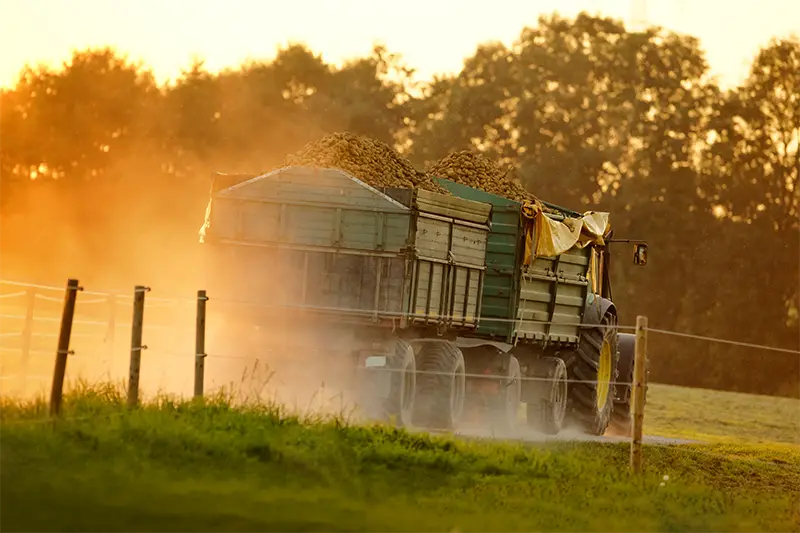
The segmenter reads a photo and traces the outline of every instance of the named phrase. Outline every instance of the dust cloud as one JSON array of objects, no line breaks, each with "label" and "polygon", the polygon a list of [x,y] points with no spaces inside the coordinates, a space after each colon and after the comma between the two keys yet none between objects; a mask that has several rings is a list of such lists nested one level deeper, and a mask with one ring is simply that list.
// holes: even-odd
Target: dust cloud
[{"label": "dust cloud", "polygon": [[[66,279],[77,278],[86,291],[78,294],[66,383],[110,381],[125,387],[130,367],[133,290],[136,285],[151,287],[145,298],[140,390],[145,398],[161,394],[191,397],[194,387],[196,290],[208,290],[204,384],[207,395],[222,390],[241,402],[272,402],[295,414],[340,415],[363,421],[359,407],[358,376],[353,354],[358,342],[344,334],[350,328],[332,327],[321,315],[281,306],[298,301],[303,270],[273,257],[247,257],[212,268],[224,254],[210,252],[209,244],[200,244],[198,233],[204,219],[211,183],[210,174],[204,173],[190,187],[154,182],[147,174],[156,165],[139,152],[135,158],[123,158],[95,182],[65,184],[50,180],[19,189],[0,211],[0,279],[54,287],[36,290],[27,369],[22,362],[24,319],[28,304],[25,286],[0,284],[0,393],[4,396],[47,394],[51,382]],[[506,438],[487,424],[459,429],[466,434]]]},{"label": "dust cloud", "polygon": [[26,343],[23,333],[28,302],[25,286],[0,284],[0,392],[4,396],[42,394],[50,388],[66,279],[75,277],[86,290],[78,295],[67,374],[68,385],[78,381],[127,383],[131,351],[132,297],[136,284],[149,287],[145,302],[140,388],[144,397],[162,394],[189,397],[194,389],[196,293],[201,289],[208,290],[205,373],[205,392],[224,390],[239,399],[279,402],[290,410],[306,413],[344,413],[352,411],[352,401],[353,365],[343,348],[333,354],[317,317],[282,311],[273,304],[292,299],[286,288],[299,286],[299,270],[283,269],[278,277],[275,263],[262,263],[244,276],[234,270],[222,285],[207,270],[208,246],[199,242],[198,232],[203,222],[211,184],[211,173],[198,171],[198,179],[157,182],[148,174],[161,167],[156,156],[140,151],[109,166],[101,180],[61,183],[56,180],[34,182],[13,192],[0,213],[0,279],[52,287],[36,289],[27,368],[22,356]]}]

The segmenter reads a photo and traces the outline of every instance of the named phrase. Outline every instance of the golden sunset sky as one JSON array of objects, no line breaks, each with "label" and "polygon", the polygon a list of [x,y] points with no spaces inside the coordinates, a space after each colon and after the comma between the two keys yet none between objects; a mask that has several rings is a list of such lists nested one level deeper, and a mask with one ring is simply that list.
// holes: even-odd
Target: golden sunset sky
[{"label": "golden sunset sky", "polygon": [[[426,79],[436,72],[454,72],[481,41],[498,40],[510,45],[524,25],[535,25],[538,17],[556,11],[570,17],[583,10],[630,21],[633,0],[406,0],[402,2],[386,0],[132,0],[0,0],[0,86],[12,86],[24,64],[44,63],[58,65],[68,59],[73,49],[109,45],[150,66],[160,82],[175,78],[194,56],[202,57],[211,71],[240,64],[246,58],[273,58],[276,48],[291,42],[304,42],[328,62],[339,63],[346,58],[369,53],[373,42],[381,42],[418,70],[418,79]],[[647,0],[647,22],[699,37],[713,72],[725,86],[742,80],[755,53],[774,36],[800,35],[800,0]]]}]

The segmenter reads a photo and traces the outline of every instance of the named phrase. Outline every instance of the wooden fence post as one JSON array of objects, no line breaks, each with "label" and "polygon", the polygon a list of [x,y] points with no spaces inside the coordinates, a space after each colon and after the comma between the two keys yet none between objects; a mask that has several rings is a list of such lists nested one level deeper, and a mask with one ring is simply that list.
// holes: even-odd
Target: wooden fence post
[{"label": "wooden fence post", "polygon": [[642,442],[646,384],[647,336],[647,316],[637,316],[635,336],[634,375],[632,387],[632,420],[631,443],[630,466],[633,472],[637,474],[641,471],[642,463]]},{"label": "wooden fence post", "polygon": [[66,288],[64,305],[62,316],[52,384],[51,388],[50,407],[50,416],[56,416],[60,415],[63,395],[63,388],[66,370],[67,358],[70,352],[69,348],[77,295],[77,291],[82,290],[77,279],[69,279]]},{"label": "wooden fence post", "polygon": [[30,355],[34,321],[34,312],[36,296],[36,290],[32,287],[28,287],[26,291],[26,310],[21,339],[21,367],[22,389],[24,394],[27,390],[28,378],[30,359]]},{"label": "wooden fence post", "polygon": [[203,396],[204,390],[204,365],[206,356],[205,349],[206,309],[206,303],[208,299],[205,290],[199,290],[197,294],[196,334],[195,361],[194,386],[194,397],[199,398]]},{"label": "wooden fence post", "polygon": [[127,396],[127,403],[129,407],[134,407],[138,404],[139,396],[139,385],[141,362],[141,351],[147,348],[142,344],[143,324],[143,318],[145,298],[145,292],[150,291],[149,287],[141,286],[136,286],[134,294],[130,358],[129,377]]}]

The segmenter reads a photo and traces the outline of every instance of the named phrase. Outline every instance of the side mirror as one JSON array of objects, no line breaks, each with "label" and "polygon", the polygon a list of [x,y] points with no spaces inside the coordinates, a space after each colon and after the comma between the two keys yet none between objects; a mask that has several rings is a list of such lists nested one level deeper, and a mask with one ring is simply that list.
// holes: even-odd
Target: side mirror
[{"label": "side mirror", "polygon": [[642,243],[634,245],[634,253],[633,260],[634,264],[642,266],[646,265],[647,261],[647,244]]}]

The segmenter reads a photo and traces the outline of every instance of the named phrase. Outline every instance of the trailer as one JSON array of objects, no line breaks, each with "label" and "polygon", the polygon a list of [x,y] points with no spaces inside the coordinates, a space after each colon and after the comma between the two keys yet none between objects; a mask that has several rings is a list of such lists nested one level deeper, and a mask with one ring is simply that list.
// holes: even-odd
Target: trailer
[{"label": "trailer", "polygon": [[465,357],[454,341],[479,329],[486,268],[486,250],[493,204],[416,189],[376,189],[340,169],[290,166],[257,176],[217,175],[200,235],[205,251],[208,293],[217,301],[242,303],[225,317],[233,324],[255,324],[284,336],[280,351],[295,360],[309,353],[303,342],[313,340],[325,352],[305,364],[348,365],[361,389],[372,391],[371,415],[403,425],[446,429],[455,427],[461,417],[465,393]]},{"label": "trailer", "polygon": [[[630,387],[616,384],[621,369],[623,381],[629,382],[633,369],[633,336],[617,332],[618,312],[611,295],[609,242],[613,242],[606,213],[582,214],[550,204],[526,205],[445,179],[436,179],[456,197],[492,204],[491,227],[487,243],[486,271],[482,298],[481,319],[476,329],[460,332],[456,342],[465,357],[468,374],[501,377],[506,381],[473,379],[467,389],[481,391],[469,397],[495,421],[508,428],[516,426],[519,403],[525,404],[525,419],[530,427],[549,434],[557,434],[567,422],[591,434],[603,435],[611,424],[624,433],[629,423]],[[646,244],[640,241],[634,248],[638,265],[646,262]]]}]

